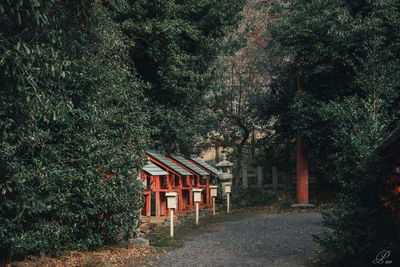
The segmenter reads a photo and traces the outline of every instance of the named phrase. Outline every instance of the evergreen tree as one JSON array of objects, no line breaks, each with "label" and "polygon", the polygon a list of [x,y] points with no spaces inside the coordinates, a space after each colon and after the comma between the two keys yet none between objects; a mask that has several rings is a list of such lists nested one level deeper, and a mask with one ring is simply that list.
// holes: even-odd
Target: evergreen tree
[{"label": "evergreen tree", "polygon": [[152,136],[155,147],[163,148],[167,151],[179,151],[187,154],[191,152],[203,120],[206,116],[205,111],[208,106],[205,97],[210,91],[214,77],[210,69],[218,55],[225,46],[224,38],[227,32],[236,26],[240,20],[239,12],[243,9],[245,1],[184,0],[162,1],[132,0],[134,1],[122,1],[116,11],[115,20],[122,24],[123,32],[135,43],[131,50],[131,57],[134,67],[148,87],[144,93],[148,101],[146,106],[154,130]]},{"label": "evergreen tree", "polygon": [[[327,250],[333,252],[341,259],[343,264],[370,264],[374,256],[385,247],[398,254],[400,235],[396,211],[385,208],[380,197],[388,193],[383,180],[388,170],[377,154],[376,150],[392,122],[399,118],[400,84],[396,78],[400,75],[399,51],[399,33],[400,3],[394,0],[384,1],[353,1],[337,0],[300,1],[287,1],[274,7],[276,20],[268,25],[271,34],[266,51],[266,58],[272,74],[271,90],[259,102],[259,115],[265,121],[275,117],[276,121],[274,131],[280,140],[294,149],[295,134],[298,130],[305,142],[309,153],[311,170],[313,174],[323,178],[339,188],[339,198],[342,203],[342,207],[324,213],[325,224],[334,230],[333,234],[329,233],[317,239]],[[300,93],[296,92],[296,79],[298,71],[306,91]]]}]

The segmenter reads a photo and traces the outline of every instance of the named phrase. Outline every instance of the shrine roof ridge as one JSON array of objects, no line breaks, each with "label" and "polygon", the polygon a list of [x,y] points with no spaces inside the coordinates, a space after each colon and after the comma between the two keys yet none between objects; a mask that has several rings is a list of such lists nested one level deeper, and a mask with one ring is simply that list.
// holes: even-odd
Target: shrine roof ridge
[{"label": "shrine roof ridge", "polygon": [[162,169],[153,163],[149,160],[148,160],[144,167],[143,166],[142,170],[150,174],[151,175],[156,176],[167,175],[169,174]]},{"label": "shrine roof ridge", "polygon": [[209,171],[219,176],[219,175],[223,174],[215,168],[203,161],[197,158],[198,157],[191,156],[190,159],[194,162],[198,164]]},{"label": "shrine roof ridge", "polygon": [[170,160],[155,150],[147,150],[146,153],[157,161],[174,171],[180,175],[194,175],[175,163]]},{"label": "shrine roof ridge", "polygon": [[183,157],[176,154],[172,154],[169,156],[192,171],[202,176],[205,176],[210,174],[194,164]]}]

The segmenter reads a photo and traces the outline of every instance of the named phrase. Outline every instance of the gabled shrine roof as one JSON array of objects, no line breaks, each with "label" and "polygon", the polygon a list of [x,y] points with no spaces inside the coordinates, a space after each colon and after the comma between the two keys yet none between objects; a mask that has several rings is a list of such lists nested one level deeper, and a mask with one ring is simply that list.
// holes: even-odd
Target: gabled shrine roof
[{"label": "gabled shrine roof", "polygon": [[157,166],[149,160],[142,169],[144,171],[150,174],[150,175],[157,176],[168,175],[168,173],[164,171],[164,170]]},{"label": "gabled shrine roof", "polygon": [[210,174],[209,173],[205,171],[196,165],[184,158],[180,156],[175,154],[172,154],[169,156],[192,171],[202,176],[206,176]]},{"label": "gabled shrine roof", "polygon": [[190,157],[191,160],[204,168],[213,173],[217,175],[221,175],[222,173],[215,168],[205,162],[201,160],[196,157]]},{"label": "gabled shrine roof", "polygon": [[168,159],[157,151],[153,150],[148,150],[146,153],[157,161],[159,162],[170,169],[174,171],[180,175],[185,175],[183,176],[190,175],[194,175],[175,163]]}]

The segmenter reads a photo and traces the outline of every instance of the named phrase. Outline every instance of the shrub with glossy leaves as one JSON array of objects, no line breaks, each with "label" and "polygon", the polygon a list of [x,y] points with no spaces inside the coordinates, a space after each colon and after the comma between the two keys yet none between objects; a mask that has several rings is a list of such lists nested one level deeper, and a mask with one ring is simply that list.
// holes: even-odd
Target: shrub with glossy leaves
[{"label": "shrub with glossy leaves", "polygon": [[[135,168],[139,167],[148,139],[146,127],[147,119],[141,107],[143,85],[129,68],[128,43],[120,32],[118,26],[110,17],[109,11],[98,3],[91,1],[22,0],[18,1],[1,1],[0,6],[1,33],[0,38],[0,189],[0,254],[5,255],[44,252],[56,252],[63,249],[84,249],[100,246],[131,235],[137,227],[141,203],[140,194],[141,187],[136,179]],[[106,174],[119,174],[111,179],[102,180]]]}]

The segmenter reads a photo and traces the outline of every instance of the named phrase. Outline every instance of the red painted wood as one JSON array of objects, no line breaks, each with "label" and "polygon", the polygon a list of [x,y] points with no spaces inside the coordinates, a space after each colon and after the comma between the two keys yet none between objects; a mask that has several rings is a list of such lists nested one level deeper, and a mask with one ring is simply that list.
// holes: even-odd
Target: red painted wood
[{"label": "red painted wood", "polygon": [[183,193],[181,189],[178,192],[178,213],[183,211],[184,206],[183,201]]},{"label": "red painted wood", "polygon": [[159,191],[156,191],[155,193],[156,203],[155,201],[156,208],[156,212],[155,216],[159,217],[160,215],[160,195]]},{"label": "red painted wood", "polygon": [[[385,154],[386,158],[389,162],[393,162],[392,170],[388,174],[383,180],[388,186],[393,188],[388,193],[389,196],[380,198],[383,200],[385,206],[392,208],[395,212],[397,209],[398,213],[397,215],[400,219],[399,203],[400,195],[400,186],[397,185],[400,184],[400,174],[396,172],[396,168],[400,166],[400,138],[397,138],[389,147],[385,149]],[[397,197],[397,202],[396,200]]]},{"label": "red painted wood", "polygon": [[[209,187],[212,183],[211,182],[211,176],[217,176],[216,174],[212,172],[200,165],[190,159],[186,159],[189,161],[210,174],[211,175],[207,176],[207,183],[206,187],[207,197],[207,204],[209,205],[211,202],[210,191]],[[200,187],[202,187],[201,185]]]},{"label": "red painted wood", "polygon": [[[308,189],[308,164],[307,153],[304,144],[299,135],[297,132],[297,204],[305,204],[309,202]],[[304,86],[303,81],[300,73],[302,68],[299,68],[297,75],[297,92],[304,92]]]},{"label": "red painted wood", "polygon": [[191,173],[192,173],[193,177],[194,175],[197,182],[194,184],[200,184],[200,175],[199,175],[195,172],[188,168],[184,165],[182,164],[170,157],[167,157],[168,159],[184,169]]},{"label": "red painted wood", "polygon": [[[157,165],[161,166],[165,171],[169,173],[169,176],[168,189],[163,189],[162,190],[161,185],[154,187],[153,191],[158,192],[164,191],[165,192],[172,190],[173,191],[178,192],[178,214],[183,212],[186,206],[185,202],[187,201],[187,197],[183,197],[182,190],[186,190],[184,189],[191,190],[191,187],[192,188],[190,184],[187,186],[183,186],[183,183],[184,179],[187,180],[187,177],[183,177],[179,174],[173,170],[169,168],[161,162],[154,158],[149,155],[145,154],[147,155],[145,156]],[[176,184],[175,179],[178,178],[179,185]],[[155,200],[160,206],[159,200]]]},{"label": "red painted wood", "polygon": [[301,204],[305,204],[309,202],[308,195],[308,162],[306,150],[300,136],[298,134],[297,139],[297,203]]},{"label": "red painted wood", "polygon": [[146,205],[147,203],[146,208],[146,216],[149,216],[150,218],[151,214],[151,194],[149,193],[146,198],[147,202]]}]

